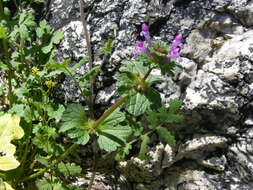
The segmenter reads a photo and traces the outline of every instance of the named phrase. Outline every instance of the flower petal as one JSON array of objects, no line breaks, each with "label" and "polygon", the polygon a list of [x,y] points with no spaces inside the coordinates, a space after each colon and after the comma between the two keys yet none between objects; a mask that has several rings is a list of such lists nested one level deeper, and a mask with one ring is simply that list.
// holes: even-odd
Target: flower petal
[{"label": "flower petal", "polygon": [[3,156],[1,157],[0,158],[0,170],[5,171],[11,170],[17,168],[20,164],[15,158],[14,156]]}]

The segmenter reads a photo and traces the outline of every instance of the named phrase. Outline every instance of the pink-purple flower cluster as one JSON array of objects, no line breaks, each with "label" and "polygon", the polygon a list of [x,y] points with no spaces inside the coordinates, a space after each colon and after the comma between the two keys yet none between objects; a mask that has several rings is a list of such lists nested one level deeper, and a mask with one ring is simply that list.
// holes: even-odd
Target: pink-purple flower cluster
[{"label": "pink-purple flower cluster", "polygon": [[182,40],[182,36],[183,35],[179,34],[178,35],[177,34],[172,42],[171,46],[170,57],[168,58],[181,61],[181,58],[179,54],[180,51],[184,46],[181,41]]},{"label": "pink-purple flower cluster", "polygon": [[[137,40],[135,43],[136,47],[136,50],[134,55],[137,56],[141,54],[145,54],[148,56],[152,56],[152,47],[153,43],[151,38],[150,36],[149,29],[148,25],[144,24],[142,24],[142,30],[140,34],[142,36],[145,38],[145,41],[141,41]],[[182,40],[182,36],[183,35],[179,34],[177,35],[176,35],[172,42],[171,47],[171,49],[167,51],[168,53],[165,58],[168,60],[176,60],[181,61],[181,58],[179,54],[184,45],[183,45],[181,41]]]},{"label": "pink-purple flower cluster", "polygon": [[152,42],[149,31],[149,27],[145,24],[142,24],[142,30],[140,34],[142,36],[145,38],[145,42],[137,40],[135,43],[136,47],[135,57],[136,56],[137,56],[144,53],[148,55],[149,56],[150,56],[150,52],[148,48],[150,48],[152,44]]}]

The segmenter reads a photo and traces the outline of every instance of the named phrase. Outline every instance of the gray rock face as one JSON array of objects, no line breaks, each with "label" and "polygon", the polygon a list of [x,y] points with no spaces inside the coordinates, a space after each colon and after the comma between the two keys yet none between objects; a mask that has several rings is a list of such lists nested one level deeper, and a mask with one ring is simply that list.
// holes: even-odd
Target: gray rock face
[{"label": "gray rock face", "polygon": [[[131,59],[133,55],[134,41],[139,38],[140,27],[143,22],[150,24],[151,35],[156,39],[160,39],[169,43],[175,34],[182,33],[185,41],[185,47],[182,52],[183,59],[181,63],[183,67],[183,72],[173,79],[169,78],[157,87],[165,103],[170,98],[181,98],[184,102],[184,109],[186,116],[186,122],[177,138],[178,146],[173,149],[167,145],[159,144],[151,148],[147,161],[142,161],[135,157],[118,164],[117,169],[129,185],[124,185],[119,181],[115,182],[118,189],[175,190],[253,190],[253,128],[253,104],[252,100],[253,94],[253,0],[247,0],[97,0],[86,0],[88,27],[91,32],[91,41],[94,54],[94,63],[98,65],[102,63],[101,49],[106,41],[110,38],[115,40],[115,47],[110,58],[104,63],[102,74],[98,77],[96,103],[101,106],[109,104],[115,100],[115,94],[114,77],[122,60]],[[78,0],[52,0],[50,6],[51,17],[50,22],[53,27],[63,30],[65,37],[59,48],[59,59],[72,58],[73,64],[86,54],[87,49],[80,19]],[[66,103],[80,100],[79,95],[71,81],[66,80],[62,85]],[[78,70],[76,74],[84,74],[87,68],[83,67]]]}]

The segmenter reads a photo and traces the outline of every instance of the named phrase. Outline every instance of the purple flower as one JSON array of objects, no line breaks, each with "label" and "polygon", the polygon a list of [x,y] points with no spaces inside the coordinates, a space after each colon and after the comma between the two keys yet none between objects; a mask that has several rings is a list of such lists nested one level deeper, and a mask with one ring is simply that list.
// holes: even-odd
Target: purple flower
[{"label": "purple flower", "polygon": [[148,49],[145,47],[145,43],[141,41],[138,41],[138,39],[135,43],[136,47],[136,51],[134,55],[137,56],[143,53],[146,53],[148,56],[150,54]]},{"label": "purple flower", "polygon": [[148,25],[144,24],[142,24],[142,30],[140,34],[140,35],[145,37],[145,41],[147,42],[149,48],[150,47],[151,47],[152,44],[150,35],[149,30],[149,29]]},{"label": "purple flower", "polygon": [[179,54],[180,51],[184,46],[181,41],[182,40],[182,36],[183,35],[180,34],[176,35],[173,41],[172,41],[170,54],[169,58],[171,59],[175,59],[176,60],[181,61],[182,59]]},{"label": "purple flower", "polygon": [[148,32],[149,30],[149,29],[148,25],[144,24],[142,24],[142,31],[144,32]]}]

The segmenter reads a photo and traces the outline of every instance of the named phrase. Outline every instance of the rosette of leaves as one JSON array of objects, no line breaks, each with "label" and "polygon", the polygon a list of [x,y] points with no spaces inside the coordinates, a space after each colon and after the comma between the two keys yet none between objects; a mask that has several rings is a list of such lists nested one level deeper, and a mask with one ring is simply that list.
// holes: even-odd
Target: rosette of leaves
[{"label": "rosette of leaves", "polygon": [[62,120],[62,125],[60,131],[66,133],[67,136],[75,141],[75,143],[84,145],[87,144],[90,138],[91,134],[95,134],[98,138],[98,144],[100,148],[106,151],[115,151],[119,147],[124,145],[127,137],[131,134],[131,128],[126,125],[121,124],[125,119],[125,115],[117,109],[113,112],[104,120],[97,126],[94,125],[95,121],[88,119],[86,113],[81,105],[77,104],[70,104],[67,108],[63,115]]},{"label": "rosette of leaves", "polygon": [[157,82],[161,81],[161,78],[150,73],[151,68],[145,66],[143,62],[139,61],[127,61],[122,63],[122,67],[120,69],[120,73],[117,77],[117,81],[116,85],[118,89],[118,93],[122,96],[128,96],[125,106],[126,110],[131,114],[135,116],[138,116],[142,114],[146,111],[151,108],[157,108],[161,106],[161,100],[160,95],[151,85]]}]

